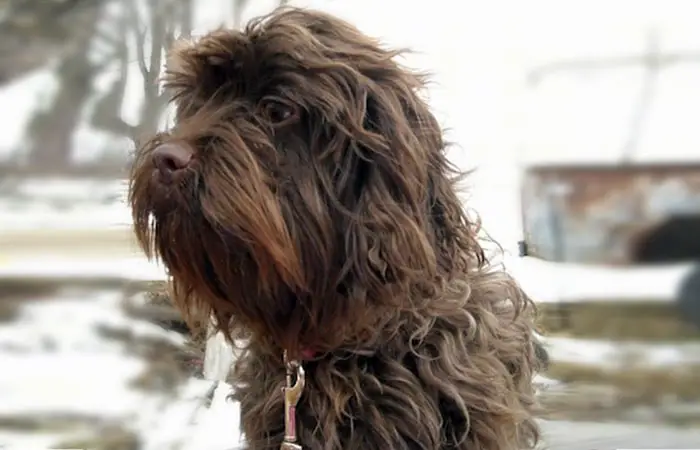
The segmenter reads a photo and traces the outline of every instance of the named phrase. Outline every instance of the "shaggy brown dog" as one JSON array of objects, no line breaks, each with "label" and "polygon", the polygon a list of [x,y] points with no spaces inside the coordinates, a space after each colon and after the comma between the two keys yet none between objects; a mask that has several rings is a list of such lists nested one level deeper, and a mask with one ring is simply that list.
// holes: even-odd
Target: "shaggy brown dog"
[{"label": "shaggy brown dog", "polygon": [[307,450],[513,450],[533,447],[537,439],[532,380],[535,361],[531,328],[532,305],[512,279],[503,272],[490,269],[477,238],[477,225],[467,218],[455,188],[459,174],[448,164],[441,128],[420,95],[425,80],[394,61],[399,52],[387,50],[344,21],[324,13],[284,8],[248,25],[244,31],[217,30],[193,42],[179,42],[169,55],[165,83],[177,108],[175,126],[142,146],[137,153],[129,194],[138,238],[148,254],[159,256],[170,271],[173,300],[191,319],[214,315],[217,327],[235,341],[245,343],[232,374],[242,412],[242,426],[249,450],[278,449],[283,439],[284,349],[296,357],[306,356],[307,385],[297,411],[300,441]]}]

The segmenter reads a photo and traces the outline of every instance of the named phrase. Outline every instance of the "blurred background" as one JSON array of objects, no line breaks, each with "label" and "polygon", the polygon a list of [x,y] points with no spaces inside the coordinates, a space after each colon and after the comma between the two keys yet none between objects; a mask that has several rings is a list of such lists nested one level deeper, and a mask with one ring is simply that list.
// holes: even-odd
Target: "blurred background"
[{"label": "blurred background", "polygon": [[[540,306],[540,341],[549,353],[547,371],[537,377],[547,449],[700,448],[700,269],[700,162],[700,27],[696,26],[700,5],[691,0],[501,0],[481,1],[319,0],[282,3],[318,8],[340,15],[392,46],[407,46],[415,50],[404,63],[434,73],[429,99],[455,146],[449,155],[463,170],[475,169],[464,190],[465,206],[480,216],[489,235],[503,246],[493,257],[511,271]],[[161,291],[165,271],[142,258],[130,235],[130,214],[124,203],[126,174],[135,139],[168,125],[168,106],[157,85],[165,50],[177,36],[196,36],[222,24],[234,27],[281,4],[273,0],[0,0],[0,275],[0,449],[87,448],[105,450],[226,449],[237,444],[237,412],[212,404],[212,381],[202,377],[202,336],[191,336]]]}]

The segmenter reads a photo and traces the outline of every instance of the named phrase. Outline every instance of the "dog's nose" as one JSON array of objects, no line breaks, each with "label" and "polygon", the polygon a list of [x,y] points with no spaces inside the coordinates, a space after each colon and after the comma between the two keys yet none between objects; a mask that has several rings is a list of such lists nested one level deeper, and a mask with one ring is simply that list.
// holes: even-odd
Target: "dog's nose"
[{"label": "dog's nose", "polygon": [[154,164],[164,180],[168,180],[177,172],[187,167],[192,159],[193,155],[192,151],[186,146],[170,143],[160,145],[154,150],[152,155]]}]

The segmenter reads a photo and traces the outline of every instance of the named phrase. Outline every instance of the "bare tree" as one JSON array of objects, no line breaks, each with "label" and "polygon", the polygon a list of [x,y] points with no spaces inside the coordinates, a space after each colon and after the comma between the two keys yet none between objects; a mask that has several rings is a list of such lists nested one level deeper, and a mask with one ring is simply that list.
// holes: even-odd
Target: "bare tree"
[{"label": "bare tree", "polygon": [[[96,127],[138,140],[140,136],[157,131],[167,106],[167,98],[158,85],[164,61],[165,51],[178,36],[187,36],[191,33],[193,0],[162,0],[158,2],[144,2],[148,8],[139,8],[139,0],[122,0],[123,10],[119,22],[119,38],[116,43],[119,50],[119,77],[116,78],[107,94],[99,100],[92,114],[91,122]],[[143,93],[143,99],[136,124],[129,124],[122,117],[120,113],[125,96],[128,78],[128,66],[135,58],[140,70]]]},{"label": "bare tree", "polygon": [[67,48],[57,67],[56,73],[59,85],[56,95],[46,109],[37,112],[28,126],[28,164],[31,169],[40,172],[62,170],[71,164],[72,138],[79,121],[85,103],[92,93],[92,81],[95,75],[101,71],[103,66],[90,60],[88,56],[91,43],[96,31],[96,23],[99,16],[98,9],[90,9],[93,21],[85,23],[85,27],[73,36],[73,45]]},{"label": "bare tree", "polygon": [[46,61],[70,53],[75,45],[84,38],[84,33],[91,34],[91,26],[95,24],[97,15],[105,2],[97,0],[0,0],[0,79],[0,83],[9,82],[45,65]]},{"label": "bare tree", "polygon": [[[135,139],[157,130],[165,114],[168,100],[158,87],[165,51],[177,37],[188,36],[192,29],[194,0],[113,0],[101,2],[94,0],[45,0],[46,6],[40,0],[6,0],[9,4],[0,20],[0,35],[8,38],[0,40],[0,81],[17,77],[38,66],[41,58],[27,59],[22,55],[47,55],[33,50],[37,45],[58,59],[57,74],[59,85],[56,95],[45,109],[37,112],[28,129],[28,166],[13,165],[0,168],[0,172],[83,174],[118,174],[123,168],[124,156],[120,155],[89,167],[74,167],[72,163],[73,137],[86,111],[91,125],[98,129]],[[135,81],[142,85],[143,99],[136,121],[125,121],[121,112],[127,97],[127,88]],[[95,99],[94,80],[106,70],[116,70],[117,74],[107,92]],[[250,6],[252,0],[233,0],[233,26],[241,27],[245,9]],[[89,56],[97,44],[106,48],[98,62]],[[129,79],[133,72],[129,70],[134,62],[138,63],[141,75],[139,80]],[[16,51],[20,45],[31,50],[23,52]],[[288,4],[287,0],[279,0],[279,5]],[[40,5],[35,8],[26,6],[30,3]]]},{"label": "bare tree", "polygon": [[[123,12],[119,22],[120,35],[115,44],[118,51],[120,66],[120,75],[114,82],[108,93],[98,101],[91,119],[93,125],[99,128],[136,139],[145,134],[150,134],[157,130],[167,106],[167,98],[159,89],[158,83],[161,73],[165,51],[177,37],[185,37],[191,35],[194,0],[163,0],[159,2],[144,2],[148,8],[139,8],[139,0],[121,0],[123,4]],[[120,112],[126,90],[128,77],[128,66],[134,59],[138,62],[142,79],[144,97],[137,124],[128,124],[121,116]],[[234,0],[234,27],[239,28],[242,24],[243,13],[250,4],[251,0]],[[280,5],[288,4],[286,0],[279,0]]]}]

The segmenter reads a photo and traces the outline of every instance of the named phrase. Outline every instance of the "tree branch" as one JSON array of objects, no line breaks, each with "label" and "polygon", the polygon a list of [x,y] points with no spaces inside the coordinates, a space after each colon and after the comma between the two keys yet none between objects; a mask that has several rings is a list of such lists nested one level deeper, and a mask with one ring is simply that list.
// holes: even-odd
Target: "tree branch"
[{"label": "tree branch", "polygon": [[193,0],[184,0],[181,4],[181,8],[179,20],[181,26],[180,33],[180,37],[191,37],[192,30],[193,26]]},{"label": "tree branch", "polygon": [[99,41],[103,41],[105,43],[110,46],[117,46],[122,45],[121,36],[115,36],[103,29],[98,29],[95,34],[94,39]]},{"label": "tree branch", "polygon": [[151,47],[150,52],[150,59],[148,64],[150,77],[149,82],[155,83],[159,77],[162,60],[163,43],[167,31],[167,27],[172,15],[172,6],[171,2],[166,2],[161,9],[156,8],[155,4],[150,12]]},{"label": "tree branch", "polygon": [[122,136],[126,136],[134,140],[137,135],[137,127],[134,126],[127,123],[120,117],[112,115],[107,116],[95,114],[91,121],[92,125],[100,129]]},{"label": "tree branch", "polygon": [[135,43],[137,55],[137,61],[140,70],[145,80],[150,78],[149,70],[146,64],[145,49],[145,40],[147,32],[139,16],[137,0],[124,0],[126,13],[128,18],[126,23],[133,33],[135,38]]}]

